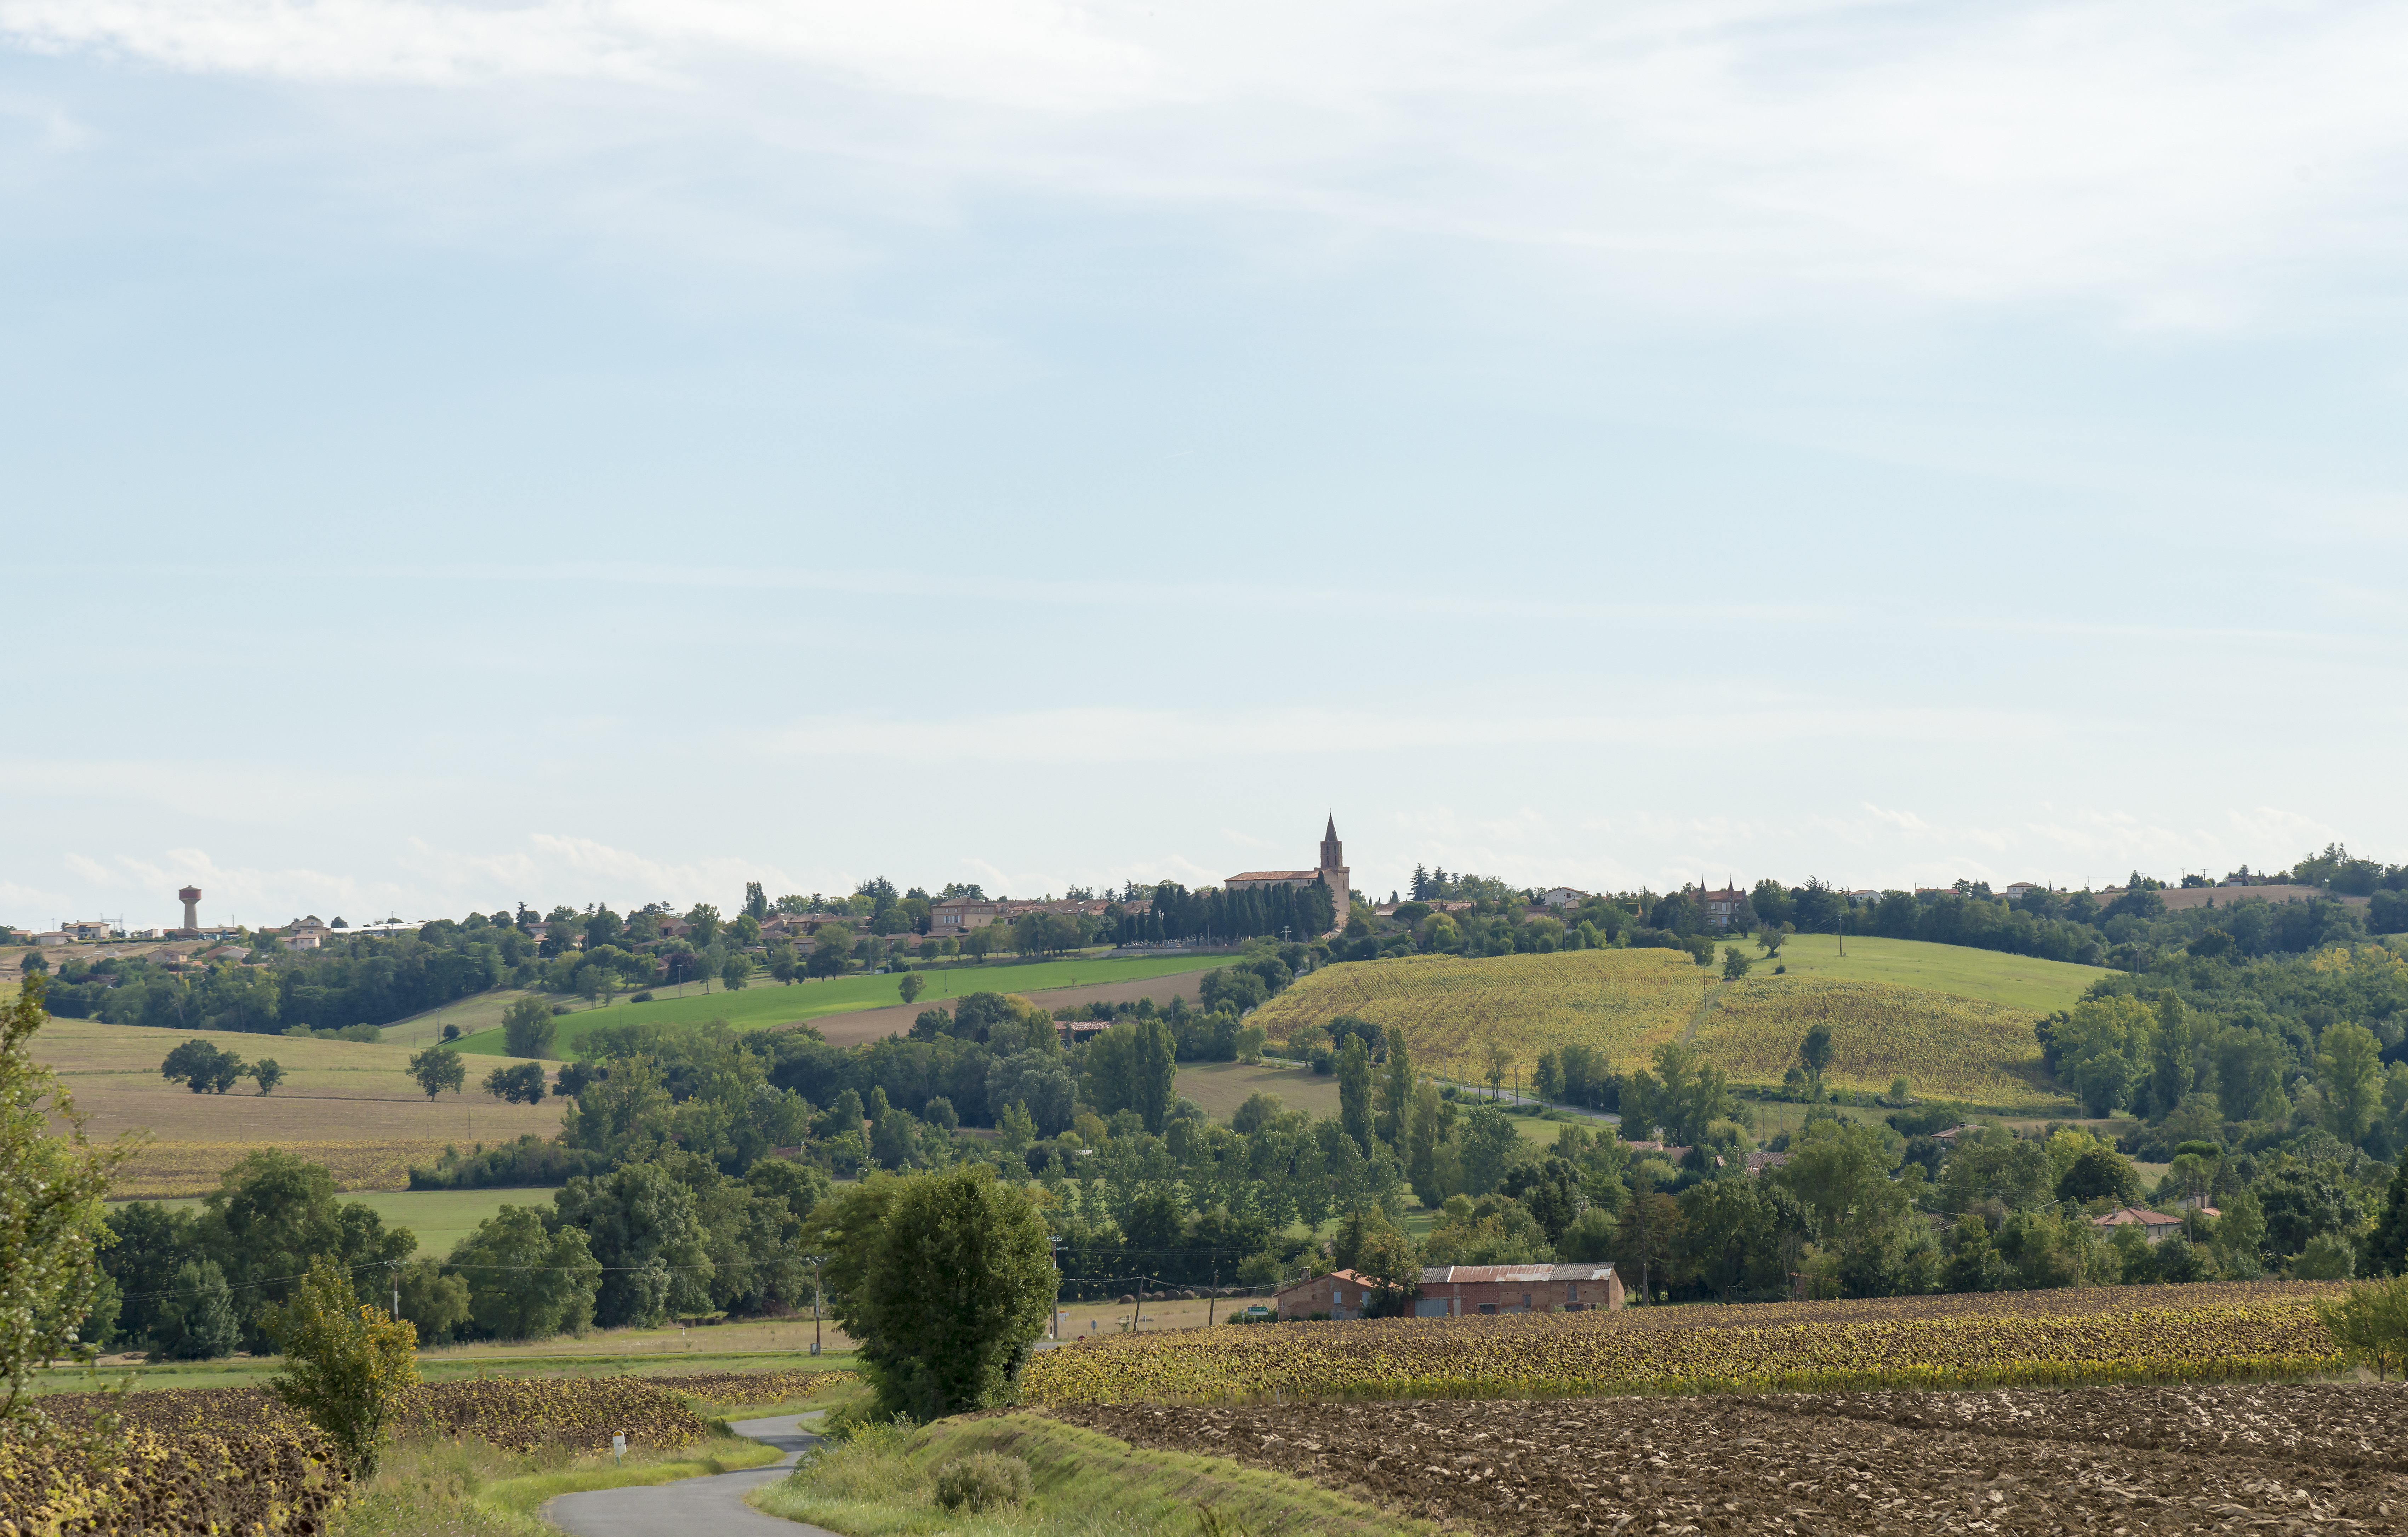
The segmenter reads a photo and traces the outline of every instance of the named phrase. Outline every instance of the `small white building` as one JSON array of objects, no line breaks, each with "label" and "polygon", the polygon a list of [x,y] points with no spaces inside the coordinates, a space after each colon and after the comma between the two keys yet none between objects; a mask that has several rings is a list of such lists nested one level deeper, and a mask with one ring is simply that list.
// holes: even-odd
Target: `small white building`
[{"label": "small white building", "polygon": [[1543,905],[1553,908],[1574,907],[1587,899],[1590,894],[1580,889],[1557,886],[1541,892],[1539,899]]}]

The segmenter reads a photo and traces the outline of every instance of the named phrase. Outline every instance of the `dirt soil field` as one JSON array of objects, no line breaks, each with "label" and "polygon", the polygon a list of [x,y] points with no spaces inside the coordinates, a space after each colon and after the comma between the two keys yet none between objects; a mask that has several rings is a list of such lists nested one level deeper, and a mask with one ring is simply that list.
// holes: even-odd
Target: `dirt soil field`
[{"label": "dirt soil field", "polygon": [[1885,1537],[1934,1533],[2393,1532],[2408,1530],[2408,1390],[2393,1384],[2020,1391],[1266,1405],[1233,1408],[1124,1406],[1050,1410],[1056,1417],[1143,1446],[1223,1456],[1369,1496],[1412,1514],[1488,1533],[1788,1533]]}]

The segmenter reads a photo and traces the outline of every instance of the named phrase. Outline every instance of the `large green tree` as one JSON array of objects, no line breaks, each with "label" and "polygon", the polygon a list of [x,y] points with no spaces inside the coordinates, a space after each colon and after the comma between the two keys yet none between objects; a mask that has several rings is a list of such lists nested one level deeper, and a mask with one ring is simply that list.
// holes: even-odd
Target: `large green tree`
[{"label": "large green tree", "polygon": [[1371,1069],[1368,1051],[1360,1035],[1349,1034],[1338,1054],[1336,1068],[1340,1102],[1340,1120],[1346,1133],[1366,1155],[1372,1145],[1374,1130],[1371,1102]]},{"label": "large green tree", "polygon": [[2328,1128],[2344,1142],[2354,1144],[2363,1139],[2382,1111],[2382,1046],[2378,1039],[2362,1026],[2345,1020],[2325,1027],[2316,1060],[2318,1085],[2323,1096],[2323,1110]]},{"label": "large green tree", "polygon": [[592,1256],[585,1231],[572,1225],[548,1231],[543,1213],[538,1208],[504,1206],[455,1246],[445,1268],[467,1284],[469,1314],[478,1332],[490,1339],[534,1340],[563,1332],[580,1332],[593,1321],[602,1277],[601,1263]]},{"label": "large green tree", "polygon": [[859,1248],[838,1314],[855,1342],[883,1413],[930,1419],[992,1405],[1002,1398],[1045,1328],[1058,1286],[1045,1222],[1024,1186],[996,1180],[986,1165],[966,1164],[950,1171],[898,1182],[881,1222],[853,1228],[848,1236]]},{"label": "large green tree", "polygon": [[550,1005],[543,998],[532,995],[514,1000],[506,1010],[503,1018],[503,1035],[505,1050],[510,1056],[527,1058],[541,1058],[552,1056],[557,1024]]},{"label": "large green tree", "polygon": [[[6,1396],[0,1399],[0,1425],[30,1418],[27,1387],[36,1367],[81,1344],[79,1330],[106,1285],[94,1253],[108,1235],[102,1204],[113,1171],[134,1150],[139,1140],[128,1135],[105,1149],[88,1141],[84,1119],[53,1072],[32,1057],[32,1041],[48,1018],[43,1008],[45,978],[29,971],[0,1021],[0,1371],[7,1374]],[[56,1134],[49,1127],[53,1117],[64,1123]]]}]

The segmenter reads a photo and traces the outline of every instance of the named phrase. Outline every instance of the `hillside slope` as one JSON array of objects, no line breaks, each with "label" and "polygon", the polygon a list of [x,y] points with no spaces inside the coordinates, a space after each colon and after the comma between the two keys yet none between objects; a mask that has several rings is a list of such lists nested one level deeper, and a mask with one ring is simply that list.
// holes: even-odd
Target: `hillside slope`
[{"label": "hillside slope", "polygon": [[153,1138],[122,1171],[113,1193],[119,1197],[194,1195],[216,1186],[218,1174],[257,1146],[278,1146],[329,1166],[343,1189],[401,1189],[410,1162],[431,1163],[448,1142],[463,1146],[557,1130],[565,1101],[550,1097],[538,1106],[506,1105],[480,1091],[482,1074],[513,1059],[473,1060],[465,1092],[430,1100],[406,1072],[409,1047],[227,1032],[206,1033],[210,1042],[251,1060],[273,1057],[287,1072],[281,1085],[265,1097],[245,1082],[223,1095],[196,1094],[160,1076],[162,1059],[193,1033],[54,1017],[34,1037],[34,1056],[58,1070],[96,1140],[107,1141],[126,1130],[149,1131]]},{"label": "hillside slope", "polygon": [[1348,1013],[1402,1032],[1422,1065],[1469,1080],[1480,1074],[1490,1040],[1504,1047],[1526,1078],[1541,1052],[1574,1042],[1603,1053],[1623,1071],[1642,1066],[1663,1041],[1690,1039],[1742,1085],[1778,1085],[1806,1030],[1818,1021],[1831,1027],[1837,1057],[1828,1080],[1833,1087],[1880,1091],[1903,1075],[1917,1096],[1962,1099],[1980,1105],[2032,1110],[2060,1107],[2065,1098],[2044,1072],[2032,1026],[2042,1013],[2071,1005],[2098,970],[1914,941],[1849,940],[1846,957],[1828,940],[1793,939],[1783,954],[1784,976],[1760,962],[1752,977],[1731,984],[1676,951],[1649,950],[1577,952],[1477,959],[1434,956],[1331,967],[1304,978],[1254,1015],[1274,1040]]}]

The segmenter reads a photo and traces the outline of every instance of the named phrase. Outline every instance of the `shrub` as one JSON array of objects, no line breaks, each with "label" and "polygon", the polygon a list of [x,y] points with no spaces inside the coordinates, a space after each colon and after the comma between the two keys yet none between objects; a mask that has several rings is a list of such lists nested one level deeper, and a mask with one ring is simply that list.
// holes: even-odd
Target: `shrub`
[{"label": "shrub", "polygon": [[974,1514],[999,1509],[1016,1509],[1026,1503],[1033,1494],[1033,1482],[1027,1465],[1018,1458],[990,1450],[953,1460],[939,1468],[935,1478],[937,1504],[948,1511],[967,1510]]},{"label": "shrub", "polygon": [[653,995],[650,990],[637,992],[630,998],[630,1003],[647,1003],[653,1000]]},{"label": "shrub", "polygon": [[285,1357],[285,1370],[268,1385],[287,1405],[308,1415],[339,1449],[357,1481],[373,1476],[391,1421],[406,1390],[416,1385],[415,1330],[408,1321],[392,1321],[381,1310],[360,1302],[353,1293],[349,1271],[329,1257],[317,1259],[290,1302],[267,1310],[268,1329]]}]

